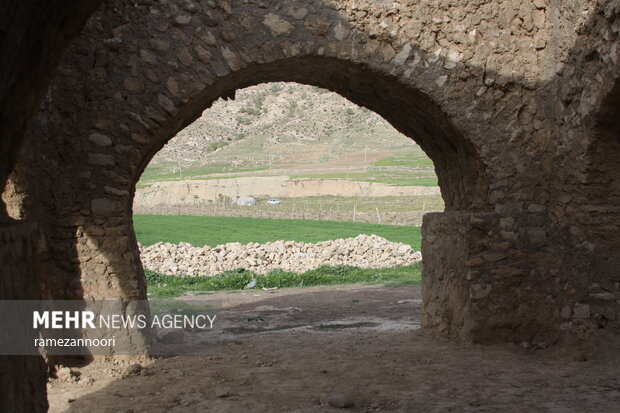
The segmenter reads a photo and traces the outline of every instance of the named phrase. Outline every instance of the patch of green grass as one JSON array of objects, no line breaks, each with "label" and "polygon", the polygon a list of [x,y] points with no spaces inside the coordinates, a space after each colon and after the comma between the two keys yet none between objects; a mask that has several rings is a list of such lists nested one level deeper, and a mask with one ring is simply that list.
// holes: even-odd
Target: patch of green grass
[{"label": "patch of green grass", "polygon": [[241,168],[226,164],[216,164],[208,166],[198,165],[190,165],[181,169],[180,171],[173,173],[169,172],[172,166],[164,166],[160,165],[151,167],[147,167],[143,173],[137,186],[141,185],[145,185],[150,182],[190,179],[223,179],[237,176],[208,176],[214,174],[256,172],[266,170],[266,167],[247,168]]},{"label": "patch of green grass", "polygon": [[243,244],[254,242],[262,243],[280,240],[314,243],[321,241],[352,237],[363,234],[380,236],[394,242],[400,242],[410,245],[416,250],[420,250],[421,240],[420,227],[383,225],[360,223],[290,219],[278,219],[235,217],[185,216],[133,215],[134,227],[138,241],[144,245],[151,245],[158,242],[168,242],[173,243],[188,242],[195,246],[214,246],[231,242],[239,242]]},{"label": "patch of green grass", "polygon": [[394,186],[438,186],[437,178],[432,171],[413,172],[382,171],[375,171],[360,173],[313,174],[292,175],[291,178],[333,179],[344,179],[356,181],[384,183]]},{"label": "patch of green grass", "polygon": [[424,167],[433,166],[433,162],[422,152],[418,152],[410,155],[403,155],[390,157],[381,159],[373,163],[374,166],[391,166]]},{"label": "patch of green grass", "polygon": [[383,284],[387,287],[392,287],[394,288],[408,286],[417,285],[421,282],[420,281],[415,279],[408,280],[404,279],[406,280],[391,280]]},{"label": "patch of green grass", "polygon": [[188,292],[197,292],[231,290],[241,290],[252,281],[257,281],[252,289],[299,287],[359,283],[387,283],[393,286],[400,285],[418,285],[421,279],[421,266],[419,263],[409,266],[403,266],[380,269],[365,269],[349,266],[324,266],[299,274],[278,270],[274,270],[264,275],[259,275],[243,269],[228,271],[212,277],[202,276],[195,277],[169,276],[146,270],[145,272],[149,294],[153,298],[166,298],[180,296]]},{"label": "patch of green grass", "polygon": [[395,179],[385,178],[387,179],[380,178],[372,181],[375,182],[384,183],[395,186],[438,186],[438,182],[437,177],[417,177],[409,179]]},{"label": "patch of green grass", "polygon": [[307,174],[291,175],[290,177],[294,179],[302,178],[323,179],[346,179],[361,180],[365,180],[372,177],[374,175],[367,173],[335,173],[333,174]]}]

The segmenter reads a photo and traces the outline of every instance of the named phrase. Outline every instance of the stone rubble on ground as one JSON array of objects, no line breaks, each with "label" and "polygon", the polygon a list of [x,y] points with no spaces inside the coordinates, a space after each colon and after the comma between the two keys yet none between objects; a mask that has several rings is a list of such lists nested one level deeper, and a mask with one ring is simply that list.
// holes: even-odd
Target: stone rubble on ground
[{"label": "stone rubble on ground", "polygon": [[195,247],[188,243],[173,244],[160,242],[150,246],[139,245],[141,258],[145,269],[169,275],[210,276],[229,270],[243,268],[259,274],[264,274],[275,269],[300,273],[317,268],[322,265],[347,265],[365,268],[381,268],[413,264],[422,260],[421,253],[413,250],[409,245],[393,242],[375,235],[360,235],[354,238],[341,239],[319,242],[315,244],[291,241],[282,241],[268,242],[264,244],[250,243],[243,245],[239,243],[230,243],[213,247]]}]

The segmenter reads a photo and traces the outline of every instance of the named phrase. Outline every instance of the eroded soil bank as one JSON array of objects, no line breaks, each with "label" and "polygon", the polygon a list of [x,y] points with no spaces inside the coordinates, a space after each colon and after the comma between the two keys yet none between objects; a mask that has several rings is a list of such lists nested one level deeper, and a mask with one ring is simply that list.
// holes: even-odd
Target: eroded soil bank
[{"label": "eroded soil bank", "polygon": [[135,360],[98,361],[53,381],[48,386],[51,412],[323,412],[347,410],[365,412],[612,412],[620,406],[620,355],[608,344],[605,351],[582,347],[559,347],[543,350],[527,350],[517,345],[489,346],[461,345],[445,341],[420,328],[421,299],[419,286],[387,287],[351,285],[216,294],[196,297],[223,300],[227,323],[221,351],[212,356],[191,356],[152,360],[137,366]]}]

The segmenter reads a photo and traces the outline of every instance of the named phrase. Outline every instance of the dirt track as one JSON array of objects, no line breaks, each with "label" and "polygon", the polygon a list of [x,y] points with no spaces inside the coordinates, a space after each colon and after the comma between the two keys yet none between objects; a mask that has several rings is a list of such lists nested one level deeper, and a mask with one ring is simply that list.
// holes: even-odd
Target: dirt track
[{"label": "dirt track", "polygon": [[355,285],[238,293],[219,293],[208,297],[223,300],[229,327],[222,350],[214,356],[191,356],[155,360],[118,378],[127,368],[128,362],[95,362],[82,369],[79,382],[54,381],[49,385],[51,412],[327,412],[331,411],[464,412],[620,412],[620,355],[616,352],[595,352],[579,349],[526,350],[516,345],[486,347],[461,345],[444,341],[419,328],[421,301],[419,287],[388,288]]}]

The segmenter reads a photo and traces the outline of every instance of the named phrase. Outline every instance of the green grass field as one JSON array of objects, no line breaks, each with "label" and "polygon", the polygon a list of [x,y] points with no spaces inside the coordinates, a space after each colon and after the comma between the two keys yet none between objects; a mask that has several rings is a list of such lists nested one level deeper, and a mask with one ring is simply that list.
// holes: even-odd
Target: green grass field
[{"label": "green grass field", "polygon": [[420,228],[407,226],[378,225],[374,224],[288,219],[279,219],[232,217],[186,216],[134,215],[134,226],[138,241],[144,245],[151,245],[160,241],[174,243],[187,242],[195,246],[214,246],[231,242],[239,242],[243,244],[250,242],[264,243],[270,241],[282,240],[315,243],[321,241],[352,237],[363,234],[380,236],[394,242],[400,242],[410,245],[416,250],[420,250],[421,238]]},{"label": "green grass field", "polygon": [[313,174],[291,175],[291,178],[331,179],[343,179],[364,182],[370,182],[385,183],[394,186],[438,186],[438,180],[433,170],[417,172],[379,171],[375,171],[360,173],[319,174]]},{"label": "green grass field", "polygon": [[[199,165],[193,165],[176,172],[171,172],[176,165],[169,163],[164,163],[154,166],[149,166],[144,172],[140,178],[138,185],[143,187],[150,183],[164,181],[189,179],[196,180],[222,179],[221,173],[234,174],[225,178],[231,178],[238,177],[233,173],[256,172],[265,170],[267,168],[234,168],[226,164],[220,164],[207,166]],[[214,174],[216,176],[209,176]]]},{"label": "green grass field", "polygon": [[252,289],[299,287],[359,283],[379,283],[391,286],[418,285],[421,279],[421,264],[415,264],[410,266],[404,266],[380,269],[364,269],[348,266],[324,266],[299,274],[277,270],[272,271],[264,275],[258,275],[243,269],[228,271],[213,277],[188,277],[168,276],[146,270],[146,277],[150,298],[166,298],[180,296],[189,292],[209,292],[227,290],[243,290],[252,280],[257,281]]},{"label": "green grass field", "polygon": [[416,150],[408,153],[397,156],[387,157],[379,160],[373,163],[376,166],[387,166],[410,167],[433,167],[433,163],[420,148],[416,147]]},{"label": "green grass field", "polygon": [[[188,242],[195,246],[213,246],[230,242],[257,242],[261,243],[278,240],[288,240],[308,242],[315,242],[340,238],[354,237],[360,234],[374,234],[396,242],[404,242],[419,251],[421,240],[420,228],[414,227],[321,221],[225,217],[134,215],[134,225],[138,240],[144,245],[151,245],[160,241],[173,243]],[[347,266],[325,266],[299,274],[277,270],[264,275],[259,275],[243,269],[228,271],[213,277],[189,277],[169,276],[146,270],[146,274],[149,296],[154,298],[175,297],[190,292],[205,292],[243,289],[252,280],[256,281],[255,289],[278,288],[357,283],[380,283],[394,286],[418,284],[421,278],[421,265],[417,265],[378,269],[364,269]]]}]

